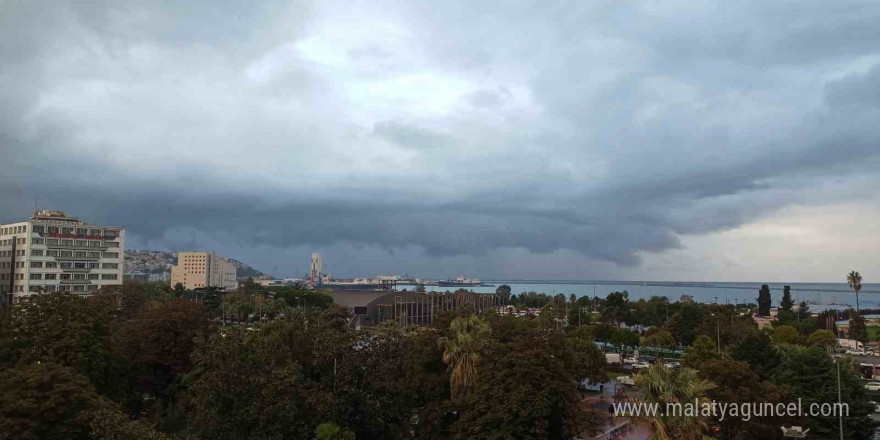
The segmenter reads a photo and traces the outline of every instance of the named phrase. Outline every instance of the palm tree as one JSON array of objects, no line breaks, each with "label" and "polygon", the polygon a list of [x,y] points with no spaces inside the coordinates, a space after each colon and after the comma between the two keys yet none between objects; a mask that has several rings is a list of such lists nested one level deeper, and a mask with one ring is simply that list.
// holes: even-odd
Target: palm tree
[{"label": "palm tree", "polygon": [[853,289],[856,295],[857,307],[857,313],[860,313],[859,304],[858,294],[862,287],[861,285],[862,277],[859,273],[860,272],[852,271],[847,275],[846,281],[849,286]]},{"label": "palm tree", "polygon": [[701,411],[694,411],[693,415],[680,410],[676,413],[666,413],[668,403],[681,404],[683,409],[686,404],[694,405],[697,400],[708,402],[706,392],[715,386],[711,382],[698,378],[695,370],[687,368],[676,371],[657,363],[635,376],[635,383],[642,393],[642,402],[648,405],[658,405],[656,414],[642,415],[637,418],[650,423],[653,428],[650,440],[700,440],[708,437],[703,434],[708,428],[708,418],[701,415]]},{"label": "palm tree", "polygon": [[449,331],[450,336],[439,339],[440,347],[444,349],[442,360],[447,365],[450,372],[450,384],[452,397],[457,397],[467,392],[472,388],[476,374],[478,363],[480,358],[479,349],[490,329],[487,323],[474,314],[468,317],[458,317],[451,322]]}]

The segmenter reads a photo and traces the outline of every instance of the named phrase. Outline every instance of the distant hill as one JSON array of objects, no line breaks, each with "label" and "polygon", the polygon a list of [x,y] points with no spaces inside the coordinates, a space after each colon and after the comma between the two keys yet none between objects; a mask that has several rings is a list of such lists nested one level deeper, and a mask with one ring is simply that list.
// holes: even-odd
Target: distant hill
[{"label": "distant hill", "polygon": [[[138,271],[146,273],[153,273],[170,272],[172,266],[177,263],[177,253],[160,251],[144,250],[125,250],[124,272],[131,272]],[[237,278],[242,279],[249,277],[258,277],[263,275],[263,272],[253,268],[244,263],[234,259],[229,258],[228,260],[236,269],[236,274]]]}]

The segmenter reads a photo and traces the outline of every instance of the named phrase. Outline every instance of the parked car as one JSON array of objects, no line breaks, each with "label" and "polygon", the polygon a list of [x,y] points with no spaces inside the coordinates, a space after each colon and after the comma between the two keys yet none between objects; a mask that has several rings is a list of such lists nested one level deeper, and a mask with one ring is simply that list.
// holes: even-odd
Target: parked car
[{"label": "parked car", "polygon": [[634,364],[638,362],[638,358],[634,357],[628,357],[624,359],[624,364]]},{"label": "parked car", "polygon": [[633,364],[633,368],[638,370],[641,369],[645,369],[650,367],[652,365],[648,363],[643,361],[640,361]]},{"label": "parked car", "polygon": [[681,364],[678,362],[674,361],[672,362],[668,362],[664,364],[665,367],[671,369],[679,369],[681,368]]},{"label": "parked car", "polygon": [[860,350],[850,349],[849,349],[845,351],[845,354],[853,356],[865,356],[865,352]]},{"label": "parked car", "polygon": [[619,376],[617,379],[617,383],[627,386],[633,386],[635,385],[634,378],[631,376]]},{"label": "parked car", "polygon": [[880,391],[880,382],[874,381],[870,382],[869,382],[864,385],[864,388],[869,391]]}]

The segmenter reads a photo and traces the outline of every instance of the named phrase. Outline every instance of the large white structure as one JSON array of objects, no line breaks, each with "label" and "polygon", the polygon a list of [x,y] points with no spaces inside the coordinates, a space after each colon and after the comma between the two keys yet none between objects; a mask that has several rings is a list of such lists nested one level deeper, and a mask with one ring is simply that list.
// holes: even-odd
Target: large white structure
[{"label": "large white structure", "polygon": [[41,292],[63,291],[86,295],[93,293],[103,286],[122,284],[125,234],[124,228],[88,224],[74,217],[68,217],[63,211],[38,211],[27,221],[0,225],[0,297],[5,302],[17,302],[29,295]]},{"label": "large white structure", "polygon": [[172,288],[179,283],[189,290],[198,288],[213,287],[232,289],[237,288],[236,269],[227,259],[219,257],[213,252],[179,252],[177,265],[172,267],[170,284]]},{"label": "large white structure", "polygon": [[322,283],[323,271],[323,265],[321,256],[317,253],[312,253],[310,261],[310,273],[309,271],[310,283],[313,285]]}]

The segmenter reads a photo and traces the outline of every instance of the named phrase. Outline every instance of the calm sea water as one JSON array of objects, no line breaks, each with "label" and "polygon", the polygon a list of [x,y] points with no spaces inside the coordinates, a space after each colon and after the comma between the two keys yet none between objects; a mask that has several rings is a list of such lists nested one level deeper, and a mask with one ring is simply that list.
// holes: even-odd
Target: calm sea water
[{"label": "calm sea water", "polygon": [[[690,295],[696,302],[728,304],[743,303],[755,303],[762,283],[738,282],[644,282],[609,281],[542,281],[520,280],[483,280],[488,286],[468,287],[469,290],[482,293],[494,292],[497,286],[504,284],[510,285],[513,293],[533,291],[541,293],[583,296],[596,296],[605,297],[609,292],[628,290],[630,300],[648,299],[652,296],[665,296],[675,302],[683,295]],[[793,283],[766,283],[770,288],[774,306],[778,305],[783,293],[783,286],[787,285],[791,286],[792,295],[796,302],[807,301],[814,312],[826,309],[841,309],[855,306],[855,293],[844,283]],[[860,308],[880,308],[880,283],[864,284],[859,296]],[[456,289],[446,287],[428,286],[428,290],[443,291]],[[415,286],[399,284],[398,289],[414,290]]]}]

